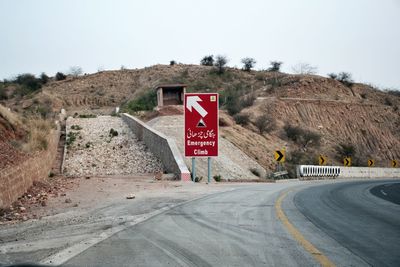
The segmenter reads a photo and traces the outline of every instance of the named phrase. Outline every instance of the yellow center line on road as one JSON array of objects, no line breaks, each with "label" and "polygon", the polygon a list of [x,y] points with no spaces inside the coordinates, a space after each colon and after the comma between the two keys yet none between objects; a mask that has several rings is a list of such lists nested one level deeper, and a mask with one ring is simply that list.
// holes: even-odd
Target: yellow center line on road
[{"label": "yellow center line on road", "polygon": [[275,204],[275,208],[277,215],[280,220],[290,233],[304,249],[308,252],[324,267],[333,267],[336,265],[332,262],[309,241],[305,239],[305,238],[293,224],[291,224],[289,220],[285,214],[282,209],[282,202],[288,193],[287,191],[280,195]]}]

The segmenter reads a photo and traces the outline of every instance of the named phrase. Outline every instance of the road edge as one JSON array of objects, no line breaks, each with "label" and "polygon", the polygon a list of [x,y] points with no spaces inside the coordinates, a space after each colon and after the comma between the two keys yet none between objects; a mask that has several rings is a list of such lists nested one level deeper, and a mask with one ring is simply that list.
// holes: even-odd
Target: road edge
[{"label": "road edge", "polygon": [[278,219],[280,220],[287,230],[292,236],[306,251],[310,253],[319,264],[324,267],[335,267],[336,265],[326,256],[314,246],[311,242],[306,239],[294,225],[290,222],[288,218],[285,214],[282,208],[282,203],[287,195],[291,190],[289,190],[280,194],[280,195],[275,203],[275,209]]}]

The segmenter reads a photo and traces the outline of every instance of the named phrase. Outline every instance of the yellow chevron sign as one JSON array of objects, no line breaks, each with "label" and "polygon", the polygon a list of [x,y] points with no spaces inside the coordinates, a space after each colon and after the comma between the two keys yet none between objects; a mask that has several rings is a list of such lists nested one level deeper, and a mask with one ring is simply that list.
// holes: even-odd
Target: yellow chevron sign
[{"label": "yellow chevron sign", "polygon": [[285,151],[283,150],[278,150],[274,151],[274,157],[277,162],[284,162],[285,160]]},{"label": "yellow chevron sign", "polygon": [[375,165],[375,161],[373,159],[369,159],[368,162],[368,167],[373,167]]},{"label": "yellow chevron sign", "polygon": [[326,157],[322,155],[320,155],[319,158],[319,165],[326,165],[327,163],[327,157]]},{"label": "yellow chevron sign", "polygon": [[394,168],[398,167],[398,163],[397,160],[392,160],[391,163],[392,167]]},{"label": "yellow chevron sign", "polygon": [[344,161],[344,166],[349,167],[351,166],[351,157],[348,157],[344,158],[343,163]]}]

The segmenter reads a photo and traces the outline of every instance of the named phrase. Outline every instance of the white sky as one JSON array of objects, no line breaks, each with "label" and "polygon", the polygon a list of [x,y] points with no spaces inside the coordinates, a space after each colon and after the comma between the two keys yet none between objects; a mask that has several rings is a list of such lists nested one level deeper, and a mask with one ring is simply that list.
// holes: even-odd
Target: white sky
[{"label": "white sky", "polygon": [[81,66],[84,72],[95,72],[99,69],[119,69],[121,65],[131,68],[139,68],[159,63],[167,65],[171,59],[188,64],[198,64],[202,57],[209,54],[222,54],[228,57],[230,66],[241,67],[240,58],[252,57],[257,60],[256,70],[267,68],[271,60],[284,61],[283,71],[291,72],[291,67],[302,61],[318,67],[320,76],[332,72],[349,71],[355,81],[371,83],[382,88],[400,88],[400,0],[276,0],[143,0],[139,1],[59,0],[0,0],[0,79],[27,72],[38,74],[43,71],[53,76],[57,71],[67,71],[72,66]]}]

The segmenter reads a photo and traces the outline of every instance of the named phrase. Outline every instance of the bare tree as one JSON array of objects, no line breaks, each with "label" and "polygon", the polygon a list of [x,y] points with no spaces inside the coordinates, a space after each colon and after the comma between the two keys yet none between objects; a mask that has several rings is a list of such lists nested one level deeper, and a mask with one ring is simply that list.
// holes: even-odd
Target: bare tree
[{"label": "bare tree", "polygon": [[70,74],[75,77],[76,77],[82,74],[83,72],[82,68],[78,66],[72,66],[71,68],[70,66],[69,74]]},{"label": "bare tree", "polygon": [[243,70],[250,72],[250,71],[254,66],[256,64],[256,60],[253,58],[244,58],[240,61],[242,62],[244,66],[243,65]]},{"label": "bare tree", "polygon": [[216,57],[215,64],[214,64],[217,68],[218,74],[222,74],[225,70],[226,65],[228,61],[228,60],[225,56],[219,55],[217,56]]},{"label": "bare tree", "polygon": [[292,67],[292,71],[297,74],[316,74],[318,70],[318,68],[310,65],[311,64],[301,62]]}]

